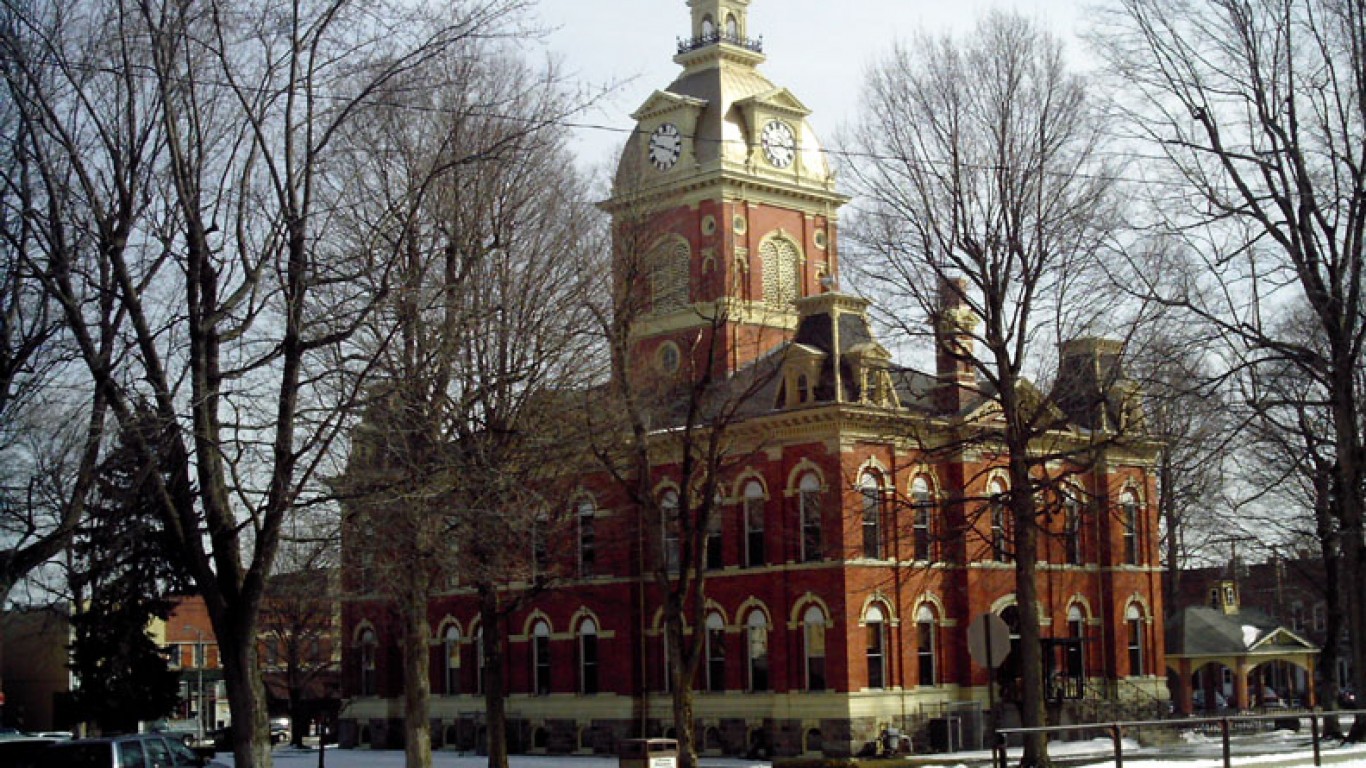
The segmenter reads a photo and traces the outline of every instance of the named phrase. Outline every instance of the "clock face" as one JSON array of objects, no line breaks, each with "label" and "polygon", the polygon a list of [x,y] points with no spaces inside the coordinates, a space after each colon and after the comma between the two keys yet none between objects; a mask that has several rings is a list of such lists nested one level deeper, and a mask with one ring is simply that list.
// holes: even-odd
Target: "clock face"
[{"label": "clock face", "polygon": [[662,171],[670,169],[676,162],[681,154],[682,144],[682,136],[677,126],[671,123],[663,123],[655,129],[651,135],[648,147],[648,155],[651,162],[657,169]]},{"label": "clock face", "polygon": [[772,120],[764,126],[761,136],[761,144],[765,157],[770,164],[780,169],[788,167],[796,157],[796,144],[794,132],[788,124],[777,120]]}]

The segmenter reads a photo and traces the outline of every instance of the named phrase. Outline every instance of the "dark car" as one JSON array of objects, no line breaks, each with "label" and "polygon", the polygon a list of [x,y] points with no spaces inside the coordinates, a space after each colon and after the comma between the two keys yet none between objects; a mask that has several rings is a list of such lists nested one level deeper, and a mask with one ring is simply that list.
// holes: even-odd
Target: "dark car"
[{"label": "dark car", "polygon": [[0,765],[9,768],[36,768],[38,764],[38,757],[52,744],[58,740],[50,737],[33,737],[8,735],[0,738]]},{"label": "dark car", "polygon": [[210,764],[206,759],[194,753],[177,740],[158,734],[136,734],[131,735],[95,738],[52,743],[38,757],[36,768],[203,768]]}]

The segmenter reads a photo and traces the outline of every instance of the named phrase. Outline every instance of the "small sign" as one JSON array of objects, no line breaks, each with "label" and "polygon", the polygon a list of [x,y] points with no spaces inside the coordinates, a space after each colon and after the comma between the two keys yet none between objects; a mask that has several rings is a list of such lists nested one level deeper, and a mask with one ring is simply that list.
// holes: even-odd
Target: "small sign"
[{"label": "small sign", "polygon": [[671,756],[665,757],[654,757],[650,759],[650,768],[677,768],[676,762],[676,758]]},{"label": "small sign", "polygon": [[994,669],[1000,666],[1011,651],[1011,643],[1009,627],[1000,617],[993,613],[985,613],[973,620],[968,628],[968,647],[971,658],[980,665]]}]

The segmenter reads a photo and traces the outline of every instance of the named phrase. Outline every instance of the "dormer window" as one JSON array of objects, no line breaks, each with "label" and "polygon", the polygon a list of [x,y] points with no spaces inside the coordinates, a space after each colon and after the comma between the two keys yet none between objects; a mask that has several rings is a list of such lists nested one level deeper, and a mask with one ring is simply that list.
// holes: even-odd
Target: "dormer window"
[{"label": "dormer window", "polygon": [[798,403],[807,403],[810,399],[809,382],[808,378],[804,373],[797,376],[797,391]]}]

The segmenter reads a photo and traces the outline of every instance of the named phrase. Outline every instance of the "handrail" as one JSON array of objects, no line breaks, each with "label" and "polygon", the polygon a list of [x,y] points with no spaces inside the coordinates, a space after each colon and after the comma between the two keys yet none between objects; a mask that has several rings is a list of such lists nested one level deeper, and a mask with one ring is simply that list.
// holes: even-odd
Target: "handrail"
[{"label": "handrail", "polygon": [[716,31],[687,39],[679,39],[677,49],[680,55],[707,46],[722,42],[735,45],[757,53],[763,53],[763,41],[762,37],[755,39],[748,38],[722,31]]},{"label": "handrail", "polygon": [[1232,722],[1274,720],[1290,717],[1309,717],[1311,726],[1313,758],[1313,765],[1322,766],[1320,719],[1326,715],[1366,714],[1366,709],[1346,710],[1334,710],[1330,713],[1317,709],[1308,712],[1197,718],[1182,718],[1064,725],[1054,726],[1002,728],[996,730],[996,743],[993,747],[993,766],[1007,768],[1007,738],[1012,735],[1063,732],[1082,730],[1107,729],[1110,733],[1114,751],[1115,768],[1123,768],[1122,732],[1124,728],[1141,727],[1168,727],[1194,725],[1219,725],[1221,736],[1223,764],[1226,768],[1232,768],[1230,734]]}]

